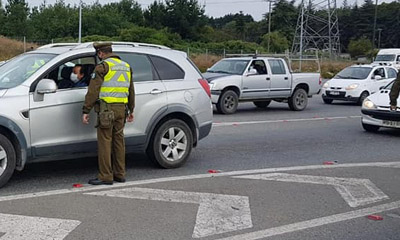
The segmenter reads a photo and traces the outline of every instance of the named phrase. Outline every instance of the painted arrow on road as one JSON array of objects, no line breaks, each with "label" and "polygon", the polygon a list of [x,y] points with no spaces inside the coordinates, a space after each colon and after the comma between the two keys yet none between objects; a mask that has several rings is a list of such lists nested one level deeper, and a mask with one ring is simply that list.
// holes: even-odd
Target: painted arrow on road
[{"label": "painted arrow on road", "polygon": [[269,174],[261,174],[255,175],[237,176],[233,178],[235,178],[276,181],[285,182],[306,183],[326,185],[331,185],[335,187],[335,188],[346,202],[352,207],[356,207],[365,205],[384,200],[390,198],[386,195],[378,188],[368,179],[344,178],[331,177],[319,176],[301,175],[281,173],[273,173]]},{"label": "painted arrow on road", "polygon": [[5,233],[5,235],[1,236],[0,240],[16,240],[14,239],[23,240],[62,240],[82,222],[74,220],[67,220],[51,218],[35,217],[16,215],[4,214],[0,214],[0,233]]},{"label": "painted arrow on road", "polygon": [[215,194],[209,193],[189,192],[168,190],[141,188],[128,188],[115,190],[89,193],[86,194],[93,195],[126,198],[150,200],[169,202],[190,203],[199,204],[195,225],[192,237],[194,238],[198,238],[244,229],[251,228],[252,226],[251,214],[248,197],[244,196]]}]

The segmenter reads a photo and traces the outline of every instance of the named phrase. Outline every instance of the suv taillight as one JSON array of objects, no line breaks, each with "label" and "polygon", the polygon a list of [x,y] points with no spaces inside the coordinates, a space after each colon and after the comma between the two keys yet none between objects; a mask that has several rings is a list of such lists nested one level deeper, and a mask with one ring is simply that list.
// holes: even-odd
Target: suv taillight
[{"label": "suv taillight", "polygon": [[211,91],[207,80],[203,79],[200,79],[198,80],[200,84],[206,92],[209,97],[211,97]]}]

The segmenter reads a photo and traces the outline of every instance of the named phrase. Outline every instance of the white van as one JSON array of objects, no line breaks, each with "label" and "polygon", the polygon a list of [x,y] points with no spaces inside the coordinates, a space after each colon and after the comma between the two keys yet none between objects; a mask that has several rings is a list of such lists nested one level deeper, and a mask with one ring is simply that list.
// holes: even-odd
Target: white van
[{"label": "white van", "polygon": [[374,63],[385,65],[390,65],[398,69],[400,69],[400,48],[394,48],[390,49],[380,49],[374,61]]}]

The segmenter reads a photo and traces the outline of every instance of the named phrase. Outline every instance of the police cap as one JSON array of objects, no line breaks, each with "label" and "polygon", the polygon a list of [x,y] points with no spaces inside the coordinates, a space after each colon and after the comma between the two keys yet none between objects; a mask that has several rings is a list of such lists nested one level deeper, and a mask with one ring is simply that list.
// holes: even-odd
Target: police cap
[{"label": "police cap", "polygon": [[98,51],[106,50],[110,51],[112,50],[111,45],[113,45],[109,42],[96,42],[92,44],[94,45],[92,46],[96,49],[96,53]]}]

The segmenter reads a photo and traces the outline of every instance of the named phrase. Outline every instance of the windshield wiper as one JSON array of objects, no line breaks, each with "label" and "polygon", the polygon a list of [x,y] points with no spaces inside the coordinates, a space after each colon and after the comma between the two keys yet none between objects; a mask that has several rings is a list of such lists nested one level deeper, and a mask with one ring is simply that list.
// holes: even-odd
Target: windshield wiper
[{"label": "windshield wiper", "polygon": [[220,73],[229,74],[233,74],[231,73],[226,71],[222,71],[220,70],[218,71],[214,71],[214,73]]}]

